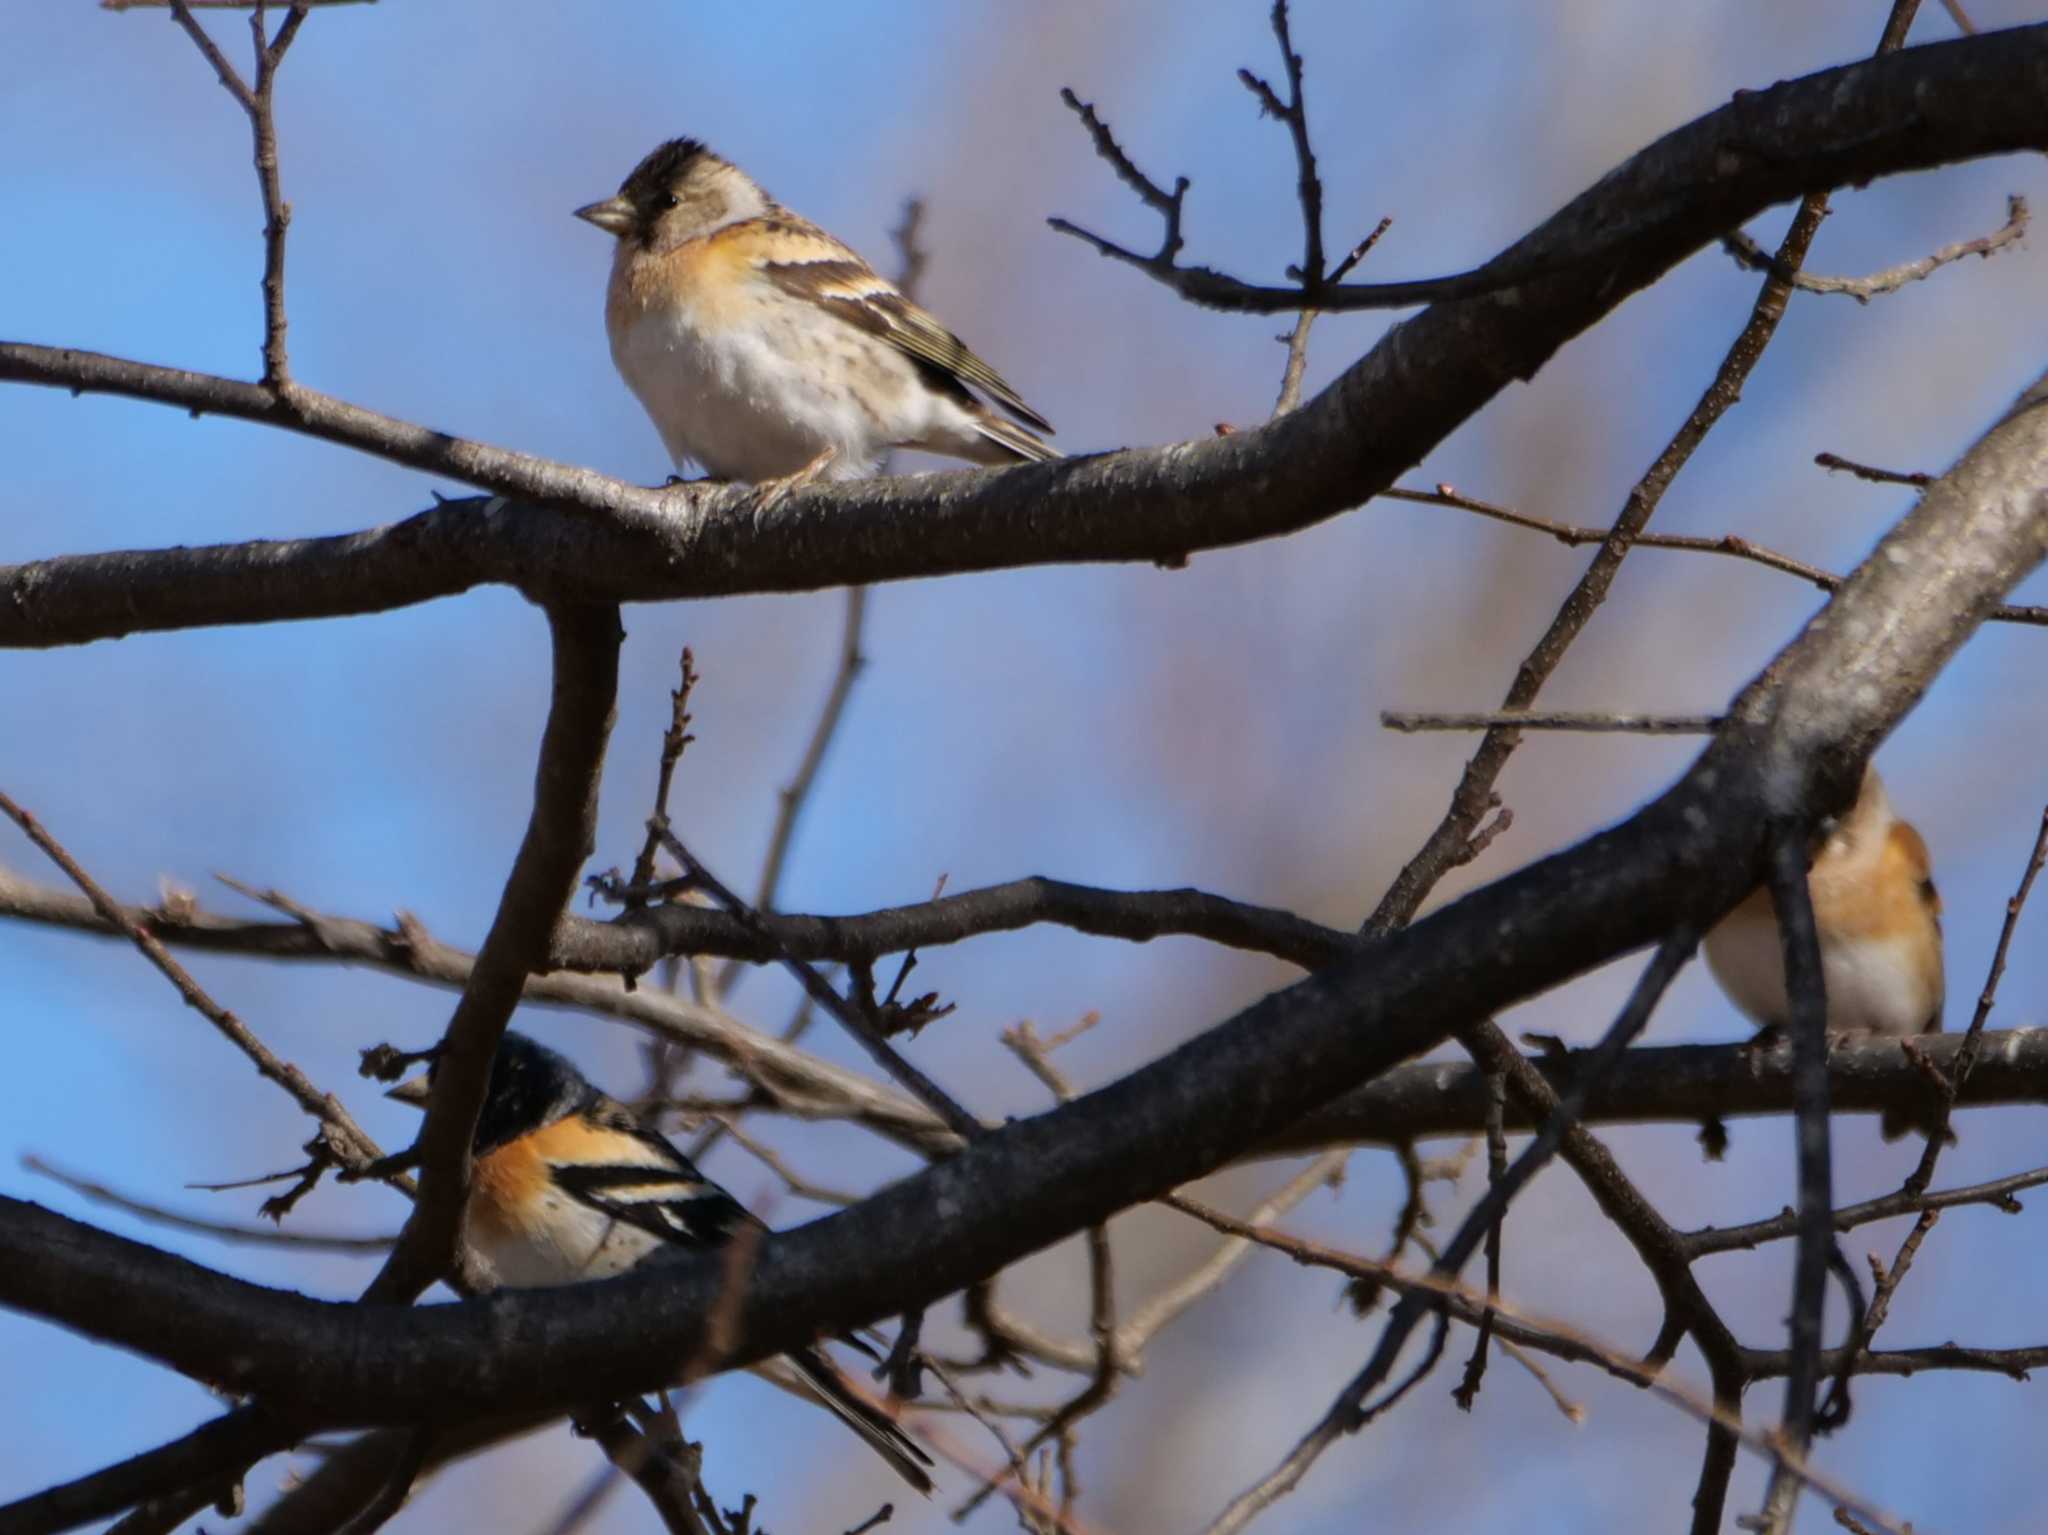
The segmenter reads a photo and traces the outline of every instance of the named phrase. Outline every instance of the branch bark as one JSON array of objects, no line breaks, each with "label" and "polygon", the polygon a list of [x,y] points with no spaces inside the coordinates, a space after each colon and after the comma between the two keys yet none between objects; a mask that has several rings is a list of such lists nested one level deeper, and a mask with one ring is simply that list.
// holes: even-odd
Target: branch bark
[{"label": "branch bark", "polygon": [[[1506,1006],[1688,924],[1710,922],[1755,884],[1773,827],[1849,804],[1866,758],[1995,603],[2048,554],[2048,379],[2037,384],[1881,543],[1830,604],[1733,705],[1729,725],[1675,786],[1623,823],[1478,891],[1282,990],[1119,1081],[1030,1120],[1009,1124],[852,1209],[767,1240],[735,1317],[728,1365],[744,1364],[811,1339],[934,1301],[1025,1255],[1226,1163],[1362,1081]],[[0,1201],[0,1301],[235,1389],[290,1404],[313,1425],[416,1421],[620,1397],[663,1384],[691,1357],[725,1276],[717,1257],[562,1291],[507,1292],[431,1309],[340,1305],[250,1285],[14,1200]]]},{"label": "branch bark", "polygon": [[550,607],[554,670],[552,700],[539,754],[533,810],[492,924],[446,1031],[437,1064],[435,1087],[418,1143],[422,1161],[420,1195],[391,1255],[363,1298],[372,1302],[407,1301],[454,1269],[461,1256],[461,1216],[468,1192],[470,1151],[493,1054],[531,973],[545,967],[550,938],[592,847],[603,757],[614,717],[620,645],[624,635],[616,607]]},{"label": "branch bark", "polygon": [[745,488],[638,489],[592,472],[466,442],[295,387],[289,408],[266,387],[58,348],[0,342],[0,379],[145,398],[293,429],[557,509],[487,499],[451,502],[396,525],[335,538],[59,558],[0,570],[0,647],[47,646],[163,629],[380,611],[501,581],[548,601],[630,601],[803,589],[1048,563],[1118,560],[1181,561],[1191,552],[1297,531],[1376,495],[1513,380],[1530,376],[1561,346],[1686,256],[1767,207],[1796,196],[1949,162],[2048,146],[2048,24],[1922,47],[1746,93],[1636,154],[1501,256],[1550,272],[1506,291],[1435,305],[1397,327],[1312,403],[1254,430],[1204,441],[1020,468],[806,489],[768,512],[743,511]]}]

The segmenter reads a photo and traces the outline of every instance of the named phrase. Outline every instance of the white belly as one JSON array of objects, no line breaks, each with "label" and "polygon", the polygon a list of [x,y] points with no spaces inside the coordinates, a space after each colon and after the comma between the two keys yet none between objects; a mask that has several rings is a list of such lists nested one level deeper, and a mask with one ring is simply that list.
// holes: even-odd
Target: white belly
[{"label": "white belly", "polygon": [[[1834,1033],[1872,1032],[1889,1035],[1916,1035],[1927,1026],[1938,1004],[1925,976],[1917,969],[1914,948],[1902,941],[1884,938],[1864,938],[1822,944],[1822,962],[1827,1001],[1827,1028]],[[1773,921],[1726,922],[1711,932],[1703,946],[1710,969],[1726,993],[1749,1018],[1761,1025],[1787,1025],[1789,1012],[1779,934]]]},{"label": "white belly", "polygon": [[780,295],[750,304],[714,328],[697,326],[687,306],[641,315],[613,343],[614,362],[654,422],[678,468],[691,459],[718,478],[755,482],[795,474],[829,448],[835,455],[827,477],[846,480],[870,473],[890,447],[926,436],[936,402],[907,359],[873,337]]},{"label": "white belly", "polygon": [[613,1219],[561,1193],[547,1194],[547,1225],[507,1231],[473,1219],[470,1226],[470,1244],[492,1269],[501,1285],[517,1288],[557,1286],[607,1277],[631,1268],[661,1240],[639,1228]]}]

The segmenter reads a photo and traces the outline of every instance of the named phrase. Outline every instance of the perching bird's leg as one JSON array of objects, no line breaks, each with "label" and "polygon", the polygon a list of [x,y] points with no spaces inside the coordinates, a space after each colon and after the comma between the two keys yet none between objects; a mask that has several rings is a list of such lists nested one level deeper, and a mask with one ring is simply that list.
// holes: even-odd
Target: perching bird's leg
[{"label": "perching bird's leg", "polygon": [[790,495],[809,487],[838,457],[838,448],[829,444],[807,463],[791,474],[756,482],[749,509],[756,515],[772,512]]}]

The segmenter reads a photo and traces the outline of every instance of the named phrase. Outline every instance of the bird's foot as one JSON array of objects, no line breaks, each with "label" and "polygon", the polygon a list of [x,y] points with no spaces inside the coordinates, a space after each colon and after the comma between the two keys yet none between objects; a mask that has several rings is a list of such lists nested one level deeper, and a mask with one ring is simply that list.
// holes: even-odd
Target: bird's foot
[{"label": "bird's foot", "polygon": [[834,462],[838,455],[837,447],[827,446],[810,461],[791,474],[756,482],[749,509],[756,515],[773,512],[791,495],[808,487]]}]

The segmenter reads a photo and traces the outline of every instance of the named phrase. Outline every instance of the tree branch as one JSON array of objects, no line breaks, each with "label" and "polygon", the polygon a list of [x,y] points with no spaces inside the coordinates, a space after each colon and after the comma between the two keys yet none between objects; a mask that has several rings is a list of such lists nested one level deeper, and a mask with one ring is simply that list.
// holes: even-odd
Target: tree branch
[{"label": "tree branch", "polygon": [[[2038,85],[2048,61],[2048,24],[1937,44],[1750,92],[1650,146],[1571,203],[1502,257],[1560,268],[1504,293],[1436,305],[1402,324],[1314,401],[1258,429],[1200,442],[1037,466],[805,489],[769,512],[740,515],[745,487],[640,490],[600,475],[452,438],[298,388],[289,410],[265,387],[54,348],[0,343],[0,378],[147,398],[288,427],[498,491],[611,514],[597,519],[491,501],[450,503],[397,526],[332,539],[63,558],[0,570],[0,646],[46,646],[158,629],[378,611],[500,581],[547,600],[618,601],[800,589],[1065,561],[1182,559],[1190,552],[1298,530],[1377,494],[1514,379],[1532,375],[1557,348],[1710,239],[1785,198],[1967,158],[2048,147]],[[1300,309],[1300,294],[1284,291],[1278,309]]]},{"label": "tree branch", "polygon": [[[856,918],[761,915],[762,924],[792,953],[814,961],[860,959],[1061,918],[1081,931],[1136,940],[1182,933],[1274,955],[1314,971],[1360,943],[1353,935],[1263,908],[1244,907],[1200,892],[1113,892],[1030,879]],[[764,1035],[721,1013],[593,977],[554,974],[529,978],[524,999],[625,1019],[767,1079],[780,1089],[929,1154],[948,1154],[958,1144],[927,1111],[895,1091]],[[1744,1043],[1642,1047],[1627,1051],[1589,1095],[1582,1122],[1594,1126],[1786,1114],[1792,1109],[1790,1056]],[[274,959],[367,965],[414,980],[460,987],[475,958],[422,932],[310,912],[293,922],[249,922],[192,909],[122,907],[122,913],[172,946]],[[1282,1155],[1340,1145],[1397,1145],[1424,1137],[1478,1134],[1486,1122],[1484,1076],[1464,1061],[1401,1066],[1342,1096],[1274,1137],[1262,1154]],[[1926,1100],[1926,1075],[1891,1038],[1849,1036],[1833,1041],[1828,1059],[1832,1108],[1836,1114],[1910,1110]],[[1958,1089],[1958,1108],[2048,1103],[2048,1029],[1986,1033],[1983,1058]],[[768,961],[774,952],[727,913],[676,905],[649,912],[666,952],[757,955]],[[0,916],[117,937],[83,899],[0,870]],[[609,950],[617,935],[637,928],[568,916],[558,926],[551,963],[598,970],[644,967],[653,952]],[[1962,1035],[1935,1035],[1913,1042],[1930,1066],[1952,1079]],[[1581,1055],[1543,1052],[1529,1060],[1560,1092],[1570,1084]],[[1523,1133],[1538,1127],[1528,1111],[1510,1101],[1505,1128]],[[1116,929],[1095,920],[1097,912],[1115,917]]]},{"label": "tree branch", "polygon": [[601,767],[614,716],[619,650],[623,635],[616,607],[549,608],[553,651],[553,696],[539,754],[532,814],[493,921],[441,1043],[433,1094],[418,1141],[422,1162],[420,1197],[390,1257],[363,1297],[372,1302],[407,1301],[461,1263],[462,1213],[468,1192],[470,1151],[492,1057],[530,973],[545,967],[550,938],[592,847]]},{"label": "tree branch", "polygon": [[[1680,923],[1709,923],[1754,884],[1770,830],[1792,813],[1832,813],[1851,802],[1866,759],[1991,607],[2048,554],[2048,380],[2042,381],[1945,476],[1731,709],[1731,723],[1676,785],[1620,825],[1492,884],[1278,992],[1120,1080],[1034,1118],[1008,1124],[859,1206],[767,1240],[733,1322],[731,1366],[940,1298],[1041,1247],[1225,1164],[1351,1087],[1509,1004],[1658,938]],[[11,1200],[0,1202],[0,1301],[240,1390],[298,1403],[318,1423],[377,1423],[614,1399],[655,1386],[690,1359],[724,1276],[714,1257],[562,1291],[501,1292],[459,1304],[424,1308],[330,1305],[252,1286]]]}]

